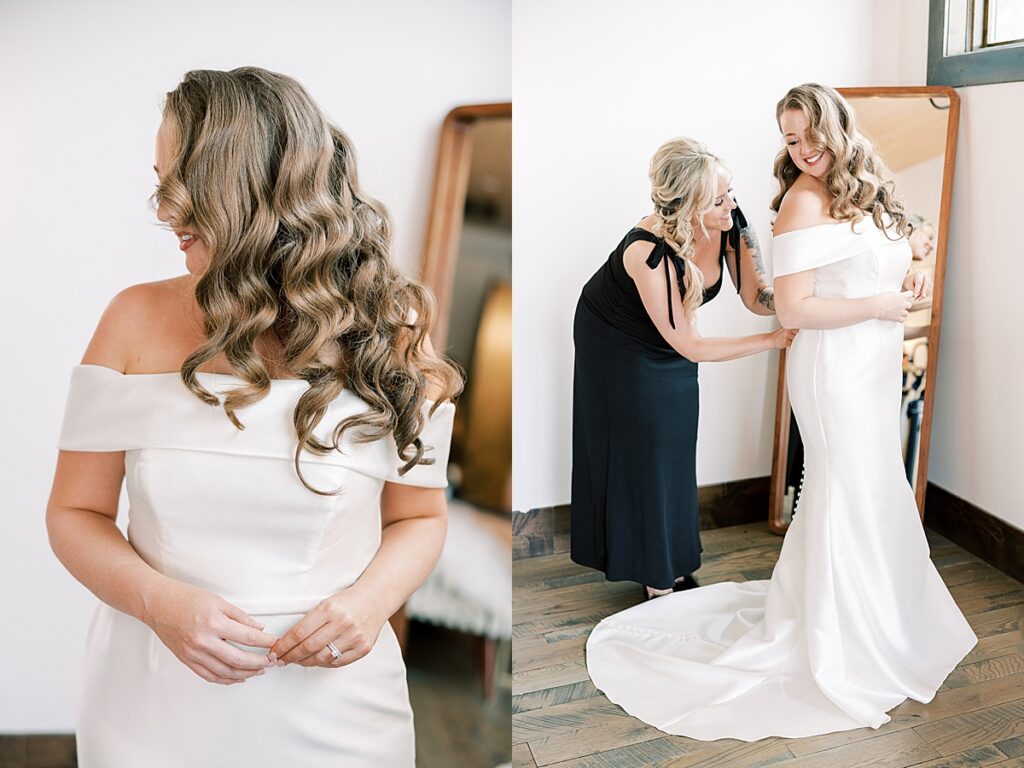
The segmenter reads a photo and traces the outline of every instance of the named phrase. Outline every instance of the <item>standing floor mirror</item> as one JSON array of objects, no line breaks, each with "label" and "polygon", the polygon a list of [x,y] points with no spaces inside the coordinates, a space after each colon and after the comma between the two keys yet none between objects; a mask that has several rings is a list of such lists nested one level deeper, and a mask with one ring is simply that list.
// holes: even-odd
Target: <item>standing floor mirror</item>
[{"label": "standing floor mirror", "polygon": [[448,524],[446,544],[437,568],[404,606],[407,618],[471,638],[479,648],[483,698],[492,704],[476,713],[496,727],[490,734],[500,734],[511,699],[496,694],[511,687],[511,411],[512,329],[511,325],[512,211],[512,103],[456,106],[441,125],[435,178],[421,265],[421,279],[436,296],[437,310],[431,330],[432,344],[467,372],[465,392],[458,398],[448,469]]},{"label": "standing floor mirror", "polygon": [[[873,141],[893,175],[897,192],[903,199],[915,230],[910,239],[913,256],[910,271],[927,271],[934,279],[932,299],[915,304],[905,326],[900,417],[904,460],[908,480],[914,490],[919,511],[923,519],[934,394],[935,373],[937,368],[950,209],[960,101],[954,89],[940,86],[914,87],[838,88],[854,110],[860,131]],[[785,533],[799,502],[803,469],[803,448],[797,425],[792,415],[785,378],[786,354],[783,350],[779,367],[773,460],[768,522],[772,532]]]}]

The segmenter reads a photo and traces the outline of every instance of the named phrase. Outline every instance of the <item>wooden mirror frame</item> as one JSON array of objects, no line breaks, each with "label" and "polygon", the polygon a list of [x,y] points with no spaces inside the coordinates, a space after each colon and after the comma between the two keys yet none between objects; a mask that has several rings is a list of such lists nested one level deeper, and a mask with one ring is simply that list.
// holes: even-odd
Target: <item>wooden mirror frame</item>
[{"label": "wooden mirror frame", "polygon": [[463,222],[463,215],[472,151],[471,127],[481,119],[512,118],[512,103],[507,102],[456,107],[449,112],[442,124],[432,196],[421,262],[420,280],[433,292],[437,306],[437,313],[431,332],[431,340],[436,348],[443,349],[446,344],[454,275]]},{"label": "wooden mirror frame", "polygon": [[[928,359],[925,376],[926,394],[919,436],[919,454],[915,486],[915,496],[920,515],[923,521],[932,416],[935,400],[935,389],[943,299],[943,288],[949,228],[949,217],[959,121],[960,98],[954,89],[944,86],[850,87],[836,89],[845,97],[944,97],[949,99],[944,164],[938,220],[935,224],[937,231],[934,284],[928,342]],[[783,516],[783,507],[791,412],[785,378],[786,362],[786,350],[780,353],[777,387],[773,456],[769,503],[769,527],[774,533],[784,534],[788,527]]]}]

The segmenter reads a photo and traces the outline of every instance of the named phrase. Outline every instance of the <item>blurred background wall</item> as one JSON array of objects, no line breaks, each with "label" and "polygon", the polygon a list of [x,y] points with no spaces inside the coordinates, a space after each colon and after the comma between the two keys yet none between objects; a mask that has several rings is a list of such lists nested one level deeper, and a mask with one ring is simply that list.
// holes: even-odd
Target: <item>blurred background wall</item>
[{"label": "blurred background wall", "polygon": [[508,100],[512,88],[511,3],[467,0],[354,2],[301,0],[287,5],[266,0],[181,0],[175,3],[53,0],[45,3],[4,1],[0,3],[0,209],[4,298],[0,305],[0,325],[6,329],[0,388],[0,485],[4,492],[0,546],[0,733],[72,731],[84,632],[95,598],[69,576],[49,550],[43,521],[70,366],[77,364],[105,304],[121,287],[184,273],[175,237],[158,228],[146,202],[154,187],[153,144],[163,98],[189,69],[257,65],[296,77],[355,143],[362,185],[389,207],[395,221],[395,259],[409,274],[417,274],[442,119],[455,105]]}]

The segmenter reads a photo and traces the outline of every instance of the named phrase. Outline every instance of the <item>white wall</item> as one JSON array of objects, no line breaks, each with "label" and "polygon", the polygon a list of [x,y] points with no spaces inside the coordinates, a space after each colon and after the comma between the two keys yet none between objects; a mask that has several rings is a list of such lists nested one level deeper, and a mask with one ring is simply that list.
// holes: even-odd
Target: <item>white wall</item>
[{"label": "white wall", "polygon": [[5,494],[0,558],[0,732],[71,731],[85,625],[95,599],[63,570],[48,548],[43,521],[69,368],[78,362],[104,305],[117,290],[128,285],[184,272],[174,237],[157,228],[145,202],[153,187],[153,143],[163,97],[188,69],[258,65],[295,76],[356,143],[363,185],[389,206],[396,222],[396,257],[407,270],[415,271],[426,218],[440,122],[458,104],[508,100],[511,95],[511,2],[473,0],[279,3],[268,0],[164,3],[112,0],[93,2],[0,3],[0,218],[4,295],[0,313],[5,342],[0,395],[0,486]]},{"label": "white wall", "polygon": [[1024,163],[1019,147],[1024,131],[1024,82],[959,88],[962,109],[947,262],[939,364],[929,470],[929,480],[1020,529],[1024,529],[1024,409],[1021,382],[1024,378],[1024,344],[1021,339],[1024,311],[1019,278],[1024,250],[1017,235],[1024,182]]},{"label": "white wall", "polygon": [[1020,529],[1024,529],[1024,402],[1021,398],[1024,363],[1020,330],[1024,325],[1024,308],[1017,279],[1024,250],[1013,234],[1020,212],[1024,166],[1018,147],[1024,132],[1024,82],[960,88],[962,111],[948,250],[939,367],[928,479]]},{"label": "white wall", "polygon": [[[844,86],[894,84],[899,64],[899,18],[892,20],[888,2],[800,1],[707,3],[650,0],[646,2],[565,0],[559,3],[525,2],[517,5],[514,158],[514,508],[521,510],[568,502],[571,456],[572,315],[580,289],[630,227],[651,209],[646,171],[649,157],[663,140],[679,134],[701,139],[732,168],[739,202],[769,250],[769,201],[777,188],[771,174],[773,158],[782,145],[774,117],[775,104],[789,87],[809,80]],[[698,444],[698,483],[707,484],[769,474],[778,355],[771,352],[731,362],[701,365],[701,414]],[[731,289],[698,313],[703,335],[742,335],[769,330],[775,321],[748,314]]]},{"label": "white wall", "polygon": [[[1024,357],[1020,331],[1024,324],[1024,308],[1017,279],[1024,249],[1015,233],[1024,191],[1024,155],[1019,151],[1024,130],[1024,81],[960,88],[961,114],[951,213],[938,377],[931,389],[936,394],[928,480],[1018,528],[1024,529],[1024,404],[1020,383],[1024,376]],[[923,83],[926,76],[927,0],[901,0],[901,46],[899,74],[900,83]]]}]

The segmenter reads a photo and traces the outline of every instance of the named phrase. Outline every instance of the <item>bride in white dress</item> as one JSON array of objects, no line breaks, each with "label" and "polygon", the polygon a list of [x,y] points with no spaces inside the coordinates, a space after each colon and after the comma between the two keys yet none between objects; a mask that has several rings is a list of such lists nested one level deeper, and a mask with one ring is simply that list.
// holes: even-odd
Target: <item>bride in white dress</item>
[{"label": "bride in white dress", "polygon": [[[90,625],[77,727],[78,764],[86,768],[269,766],[412,766],[415,760],[412,716],[401,652],[388,620],[436,564],[445,536],[445,474],[459,374],[428,345],[431,302],[423,288],[401,277],[388,261],[390,230],[387,213],[358,186],[352,147],[294,80],[265,70],[191,71],[168,97],[156,145],[157,214],[177,235],[189,275],[125,289],[109,303],[81,363],[72,372],[47,520],[53,550],[70,572],[101,600]],[[115,524],[122,480],[130,503],[127,541]]]},{"label": "bride in white dress", "polygon": [[888,711],[909,697],[926,703],[977,640],[932,563],[912,492],[903,472],[899,430],[902,325],[913,300],[929,294],[926,278],[906,275],[912,253],[904,236],[906,217],[879,155],[857,128],[850,107],[834,89],[810,83],[791,90],[778,104],[777,117],[787,145],[774,164],[781,189],[772,206],[778,211],[773,249],[776,307],[781,324],[799,330],[787,359],[787,386],[806,451],[804,490],[770,580],[716,584],[655,599],[604,619],[587,640],[587,667],[596,686],[628,712],[666,732],[706,740],[728,737],[751,741],[771,736],[800,737],[885,724]]}]

